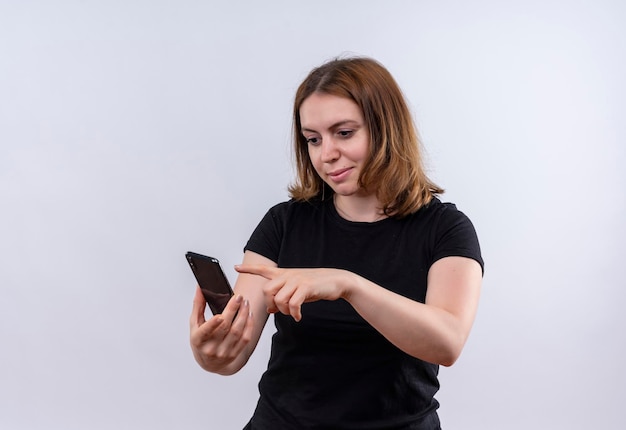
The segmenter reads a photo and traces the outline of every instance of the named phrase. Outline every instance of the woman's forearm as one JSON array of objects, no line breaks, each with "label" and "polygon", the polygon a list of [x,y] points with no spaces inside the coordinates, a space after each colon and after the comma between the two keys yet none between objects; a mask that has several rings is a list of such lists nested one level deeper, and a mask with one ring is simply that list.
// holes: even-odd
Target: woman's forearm
[{"label": "woman's forearm", "polygon": [[[344,297],[358,313],[393,344],[408,354],[426,361],[447,366],[452,365],[460,355],[472,325],[476,309],[481,276],[476,268],[461,261],[461,265],[469,267],[468,273],[463,273],[464,268],[455,276],[443,275],[439,268],[429,281],[429,288],[434,290],[427,295],[426,304],[418,302],[388,290],[353,273],[347,280]],[[444,270],[456,270],[442,264]],[[433,302],[429,303],[429,295]]]}]

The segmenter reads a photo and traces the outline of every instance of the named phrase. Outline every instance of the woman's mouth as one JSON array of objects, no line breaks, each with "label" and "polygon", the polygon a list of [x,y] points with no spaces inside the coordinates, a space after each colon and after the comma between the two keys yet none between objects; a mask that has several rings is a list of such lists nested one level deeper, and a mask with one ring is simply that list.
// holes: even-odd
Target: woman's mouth
[{"label": "woman's mouth", "polygon": [[352,169],[351,167],[347,168],[340,169],[327,173],[328,177],[334,182],[340,182],[347,178],[349,175]]}]

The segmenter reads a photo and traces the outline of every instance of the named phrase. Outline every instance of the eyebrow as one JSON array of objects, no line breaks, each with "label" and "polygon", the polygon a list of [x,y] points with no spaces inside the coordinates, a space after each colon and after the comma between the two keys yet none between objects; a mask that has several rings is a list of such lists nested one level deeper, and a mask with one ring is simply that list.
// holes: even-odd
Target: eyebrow
[{"label": "eyebrow", "polygon": [[[353,124],[359,127],[359,128],[362,126],[358,121],[349,119],[345,119],[347,120],[342,120],[335,123],[331,125],[328,129],[330,130],[335,129],[348,124],[352,125]],[[305,127],[301,127],[301,132],[316,132],[316,130],[310,129]]]}]

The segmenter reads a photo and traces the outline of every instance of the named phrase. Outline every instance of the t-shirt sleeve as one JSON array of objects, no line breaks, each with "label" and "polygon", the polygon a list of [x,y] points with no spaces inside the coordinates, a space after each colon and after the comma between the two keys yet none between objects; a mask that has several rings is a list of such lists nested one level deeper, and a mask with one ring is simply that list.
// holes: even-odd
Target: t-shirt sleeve
[{"label": "t-shirt sleeve", "polygon": [[250,238],[244,248],[244,251],[249,250],[265,257],[275,262],[279,261],[278,260],[284,229],[284,223],[286,208],[284,203],[272,207],[265,215],[253,232]]},{"label": "t-shirt sleeve", "polygon": [[479,263],[484,274],[484,264],[476,231],[470,219],[453,204],[446,204],[438,223],[435,234],[435,238],[433,259],[433,263],[442,258],[452,256],[459,256],[473,259]]}]

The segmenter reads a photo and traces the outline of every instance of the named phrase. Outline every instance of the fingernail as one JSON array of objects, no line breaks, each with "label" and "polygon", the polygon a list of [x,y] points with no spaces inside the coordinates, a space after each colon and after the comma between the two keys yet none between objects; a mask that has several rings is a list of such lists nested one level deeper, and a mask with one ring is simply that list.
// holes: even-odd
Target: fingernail
[{"label": "fingernail", "polygon": [[239,294],[236,298],[236,303],[241,303],[243,299],[244,298],[240,295]]}]

